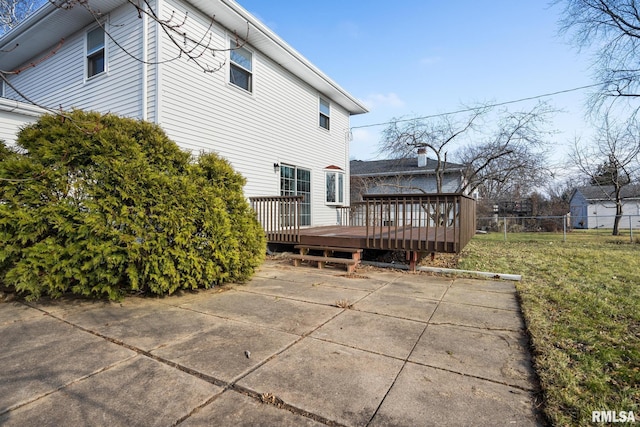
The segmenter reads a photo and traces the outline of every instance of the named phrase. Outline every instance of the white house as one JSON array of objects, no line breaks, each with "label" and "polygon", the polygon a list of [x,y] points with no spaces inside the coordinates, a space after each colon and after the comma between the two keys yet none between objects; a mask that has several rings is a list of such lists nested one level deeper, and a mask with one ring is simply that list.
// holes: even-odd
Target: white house
[{"label": "white house", "polygon": [[[573,228],[605,228],[609,229],[613,228],[614,221],[616,213],[614,190],[614,186],[584,186],[575,189],[570,199],[570,203],[571,223]],[[631,219],[632,227],[636,228],[640,226],[640,184],[623,186],[621,193],[623,208],[623,221],[619,224],[623,228],[629,227],[629,219]]]},{"label": "white house", "polygon": [[[351,202],[360,201],[363,194],[386,194],[390,193],[421,194],[437,193],[436,173],[437,161],[427,157],[425,151],[419,151],[418,157],[368,161],[353,160],[350,162],[351,180]],[[442,193],[458,193],[464,186],[464,166],[453,162],[443,162],[442,187]]]},{"label": "white house", "polygon": [[[232,0],[153,0],[139,12],[127,0],[89,0],[86,8],[82,2],[68,2],[72,7],[58,7],[48,3],[0,39],[0,69],[7,80],[0,93],[0,137],[11,144],[19,127],[36,119],[43,110],[34,105],[54,110],[75,108],[114,113],[157,123],[182,147],[193,152],[214,151],[226,158],[247,180],[245,196],[304,195],[303,225],[330,225],[336,222],[336,206],[348,204],[349,184],[349,116],[367,112],[364,105],[328,77],[261,22]],[[191,49],[198,55],[198,42],[203,53],[199,59],[215,66],[213,72],[205,72],[176,48],[176,41],[184,51]],[[177,26],[178,33],[168,30],[144,12],[151,12]],[[202,47],[216,49],[215,55]]]}]

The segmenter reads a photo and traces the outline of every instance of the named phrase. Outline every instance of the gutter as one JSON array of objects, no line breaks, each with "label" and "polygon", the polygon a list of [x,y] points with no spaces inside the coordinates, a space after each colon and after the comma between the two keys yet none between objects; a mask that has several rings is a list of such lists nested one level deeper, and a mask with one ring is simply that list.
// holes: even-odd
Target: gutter
[{"label": "gutter", "polygon": [[0,111],[11,113],[15,113],[33,117],[38,117],[47,112],[47,111],[41,108],[34,105],[6,98],[0,98]]},{"label": "gutter", "polygon": [[343,106],[350,114],[360,114],[369,112],[369,110],[359,101],[347,92],[334,81],[316,67],[301,54],[288,44],[236,2],[235,1],[219,0],[242,19],[252,25],[255,29],[261,33],[279,48],[287,53],[298,62],[329,84],[336,92],[338,92],[358,107],[362,111],[350,111],[350,109]]},{"label": "gutter", "polygon": [[[361,173],[363,174],[355,173],[351,173],[351,176],[356,177],[382,177],[397,176],[420,175],[435,175],[435,171],[430,169],[431,170],[415,171],[392,171],[372,173]],[[445,175],[454,173],[458,172],[462,173],[464,169],[447,169],[444,171]]]},{"label": "gutter", "polygon": [[22,21],[15,27],[11,29],[2,37],[0,37],[0,50],[6,50],[4,48],[19,36],[29,31],[33,26],[37,24],[47,15],[53,12],[59,8],[47,1],[44,5],[39,8],[32,14]]}]

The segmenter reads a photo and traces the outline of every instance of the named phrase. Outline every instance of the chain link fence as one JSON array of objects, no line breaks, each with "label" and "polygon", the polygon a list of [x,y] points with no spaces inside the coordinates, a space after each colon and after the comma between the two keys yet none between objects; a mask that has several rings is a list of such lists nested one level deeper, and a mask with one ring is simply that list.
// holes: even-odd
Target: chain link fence
[{"label": "chain link fence", "polygon": [[[531,240],[549,240],[578,241],[587,237],[592,238],[593,236],[612,237],[612,229],[601,225],[586,229],[572,227],[570,215],[559,216],[509,217],[496,215],[491,217],[477,217],[476,229],[478,234],[485,234],[500,235],[505,241],[522,239]],[[619,227],[619,235],[615,238],[631,242],[640,243],[640,215],[623,215],[620,220]],[[594,224],[612,224],[615,216],[598,216],[599,222],[594,220]]]}]

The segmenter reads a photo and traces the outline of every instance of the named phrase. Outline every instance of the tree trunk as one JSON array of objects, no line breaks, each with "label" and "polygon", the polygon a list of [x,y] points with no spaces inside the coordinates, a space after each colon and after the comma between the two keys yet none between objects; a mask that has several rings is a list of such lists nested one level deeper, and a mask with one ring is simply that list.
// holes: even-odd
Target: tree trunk
[{"label": "tree trunk", "polygon": [[612,235],[616,236],[619,235],[619,224],[622,217],[623,211],[622,201],[618,198],[617,197],[616,204],[616,215],[614,221],[613,230]]}]

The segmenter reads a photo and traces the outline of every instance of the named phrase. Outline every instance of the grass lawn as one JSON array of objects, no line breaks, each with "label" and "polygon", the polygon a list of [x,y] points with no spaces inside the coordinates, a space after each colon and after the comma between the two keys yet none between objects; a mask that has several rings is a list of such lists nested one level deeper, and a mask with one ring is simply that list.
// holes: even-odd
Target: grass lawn
[{"label": "grass lawn", "polygon": [[533,240],[525,234],[519,238],[512,234],[509,241],[504,242],[502,234],[476,235],[462,253],[457,267],[463,269],[522,274],[524,279],[516,285],[520,297],[524,316],[531,337],[535,368],[539,376],[543,392],[544,410],[553,425],[591,425],[591,411],[632,411],[640,423],[640,244],[630,244],[628,235],[620,238],[583,235],[577,240],[564,242],[557,237]]}]

